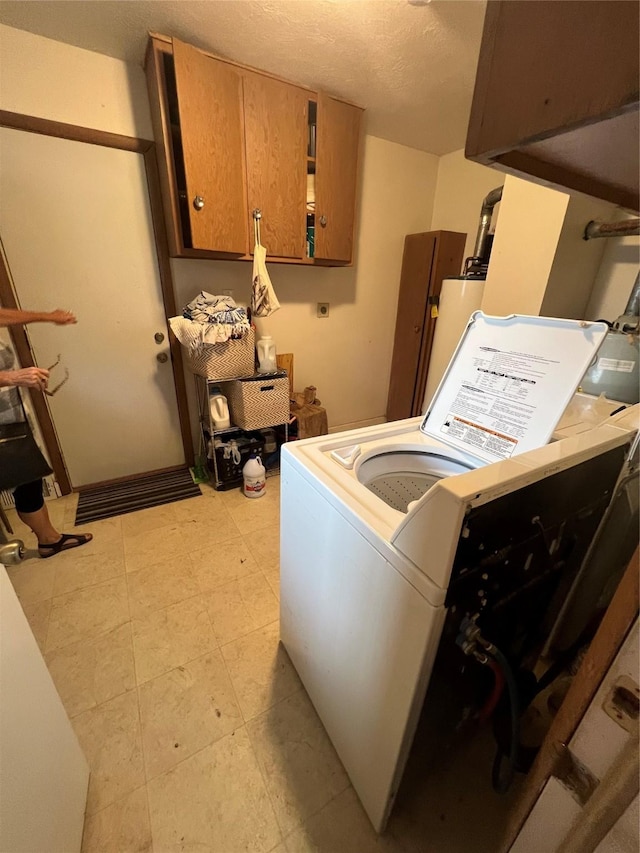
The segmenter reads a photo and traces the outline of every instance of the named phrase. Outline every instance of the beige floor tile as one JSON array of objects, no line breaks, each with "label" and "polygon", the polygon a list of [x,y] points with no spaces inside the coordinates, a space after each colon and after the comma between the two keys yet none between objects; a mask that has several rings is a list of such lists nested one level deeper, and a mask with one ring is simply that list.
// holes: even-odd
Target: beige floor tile
[{"label": "beige floor tile", "polygon": [[135,536],[145,532],[174,524],[176,520],[172,503],[169,503],[149,508],[126,514],[122,516],[122,532],[125,537]]},{"label": "beige floor tile", "polygon": [[[420,848],[409,846],[387,835],[379,836],[375,833],[352,788],[348,788],[307,821],[303,827],[294,831],[285,838],[286,853],[347,853],[404,853],[423,853],[432,849],[424,846]],[[446,853],[446,848],[442,848],[440,853]]]},{"label": "beige floor tile", "polygon": [[127,573],[127,583],[131,617],[139,617],[192,597],[201,592],[198,583],[192,574],[189,559],[185,556],[177,556],[163,561],[159,561],[136,571]]},{"label": "beige floor tile", "polygon": [[305,691],[301,690],[246,724],[251,741],[258,759],[281,830],[285,837],[307,818],[316,813],[349,785],[348,777]]},{"label": "beige floor tile", "polygon": [[128,621],[129,615],[125,577],[123,576],[53,599],[46,648],[49,652],[75,642],[94,638]]},{"label": "beige floor tile", "polygon": [[134,653],[138,685],[145,682],[214,650],[217,646],[204,600],[199,596],[152,613],[144,617],[132,620]]},{"label": "beige floor tile", "polygon": [[251,552],[262,570],[264,571],[279,567],[280,551],[280,528],[278,524],[273,524],[246,535],[245,540]]},{"label": "beige floor tile", "polygon": [[[229,513],[224,508],[218,509],[220,503],[215,503],[216,513],[207,519],[204,512],[201,518],[180,521],[180,528],[183,532],[186,552],[190,553],[205,548],[212,548],[225,541],[240,535],[238,528]],[[202,498],[203,503],[214,503]]]},{"label": "beige floor tile", "polygon": [[300,689],[301,683],[284,648],[279,642],[279,626],[277,622],[221,647],[221,651],[226,664],[245,720],[251,719]]},{"label": "beige floor tile", "polygon": [[45,601],[28,603],[23,604],[23,609],[41,652],[44,652],[45,647],[52,604],[52,600],[50,599]]},{"label": "beige floor tile", "polygon": [[180,524],[192,521],[202,521],[206,523],[215,523],[219,514],[225,515],[226,510],[223,504],[219,502],[213,502],[203,495],[172,503],[172,507],[174,514],[174,520]]},{"label": "beige floor tile", "polygon": [[125,536],[124,541],[126,571],[131,572],[173,557],[183,557],[187,552],[182,525],[174,524]]},{"label": "beige floor tile", "polygon": [[271,589],[278,600],[280,599],[280,573],[279,568],[273,568],[275,569],[268,570],[264,572],[266,578],[268,582]]},{"label": "beige floor tile", "polygon": [[242,537],[237,536],[231,539],[207,547],[194,549],[189,555],[193,572],[199,583],[202,592],[213,590],[229,582],[259,572],[259,567]]},{"label": "beige floor tile", "polygon": [[87,804],[87,814],[93,814],[114,803],[143,785],[145,781],[137,694],[134,690],[95,707],[73,718],[72,724],[90,767],[90,777]]},{"label": "beige floor tile", "polygon": [[86,819],[82,844],[82,853],[153,853],[146,786],[138,789],[125,797]]},{"label": "beige floor tile", "polygon": [[15,566],[7,566],[7,571],[16,593],[22,605],[44,601],[53,598],[55,575],[55,559],[49,559],[43,560],[38,558],[34,560],[28,560]]},{"label": "beige floor tile", "polygon": [[125,624],[93,640],[84,640],[46,654],[46,663],[69,716],[73,716],[131,690],[136,686],[130,622]]},{"label": "beige floor tile", "polygon": [[264,575],[259,571],[258,573],[221,586],[206,597],[207,606],[215,636],[220,645],[242,637],[256,629],[268,625],[279,618],[279,604]]},{"label": "beige floor tile", "polygon": [[123,574],[125,570],[123,543],[114,540],[110,540],[97,552],[92,548],[93,542],[79,548],[69,550],[58,555],[53,561],[55,568],[54,594],[57,596],[100,583]]},{"label": "beige floor tile", "polygon": [[158,853],[178,853],[182,851],[208,851],[212,853],[238,853],[246,851],[253,853],[267,853],[282,839],[246,730],[242,727],[182,762],[170,771],[148,782],[149,801],[154,849]]},{"label": "beige floor tile", "polygon": [[68,527],[62,532],[69,533],[91,533],[94,537],[92,541],[86,545],[82,546],[86,553],[101,553],[110,543],[122,541],[122,516],[118,516],[89,523],[75,526],[75,513],[72,513],[71,525],[67,516]]},{"label": "beige floor tile", "polygon": [[182,760],[231,732],[243,722],[231,683],[219,651],[215,650],[142,685],[139,690],[139,700],[147,780],[168,770]]},{"label": "beige floor tile", "polygon": [[280,515],[278,498],[269,499],[269,495],[265,494],[263,498],[253,499],[245,499],[244,503],[229,506],[229,513],[243,536],[253,535],[261,529],[279,525]]}]

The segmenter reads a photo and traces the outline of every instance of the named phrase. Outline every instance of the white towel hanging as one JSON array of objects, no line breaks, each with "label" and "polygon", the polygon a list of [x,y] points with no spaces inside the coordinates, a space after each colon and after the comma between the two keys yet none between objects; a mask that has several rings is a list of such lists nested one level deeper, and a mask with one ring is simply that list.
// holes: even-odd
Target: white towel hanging
[{"label": "white towel hanging", "polygon": [[261,317],[267,317],[281,307],[273,288],[266,266],[266,249],[261,245],[260,232],[260,219],[261,215],[259,211],[254,211],[254,232],[255,240],[253,264],[252,294],[251,303],[252,316]]}]

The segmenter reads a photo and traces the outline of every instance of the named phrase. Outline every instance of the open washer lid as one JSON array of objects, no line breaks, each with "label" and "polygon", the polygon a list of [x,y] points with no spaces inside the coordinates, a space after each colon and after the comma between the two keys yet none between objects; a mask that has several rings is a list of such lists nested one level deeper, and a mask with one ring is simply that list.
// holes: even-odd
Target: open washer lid
[{"label": "open washer lid", "polygon": [[422,432],[485,463],[497,461],[542,446],[548,442],[556,425],[608,331],[606,323],[517,315],[494,317],[477,310],[472,315],[420,427]]}]

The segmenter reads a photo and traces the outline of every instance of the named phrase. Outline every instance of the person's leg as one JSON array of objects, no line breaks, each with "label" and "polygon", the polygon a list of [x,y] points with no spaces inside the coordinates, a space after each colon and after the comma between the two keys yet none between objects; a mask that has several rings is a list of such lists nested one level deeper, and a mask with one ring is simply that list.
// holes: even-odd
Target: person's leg
[{"label": "person's leg", "polygon": [[18,516],[35,534],[39,543],[47,544],[57,542],[61,535],[52,525],[43,496],[42,487],[42,480],[38,480],[18,487],[14,491],[14,497]]},{"label": "person's leg", "polygon": [[60,551],[84,544],[92,539],[92,534],[61,534],[53,525],[50,519],[42,491],[42,480],[38,480],[18,487],[13,491],[18,516],[33,531],[37,538],[40,556],[45,557],[52,556]]}]

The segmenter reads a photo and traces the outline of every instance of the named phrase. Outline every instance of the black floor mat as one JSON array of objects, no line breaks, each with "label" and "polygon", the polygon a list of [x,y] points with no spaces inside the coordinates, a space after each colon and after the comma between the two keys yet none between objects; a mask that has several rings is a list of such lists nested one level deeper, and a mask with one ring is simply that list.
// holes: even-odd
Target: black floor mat
[{"label": "black floor mat", "polygon": [[89,489],[80,493],[76,514],[75,524],[79,525],[99,520],[201,495],[200,489],[193,481],[188,469],[166,473],[144,476],[113,485],[107,485]]}]

